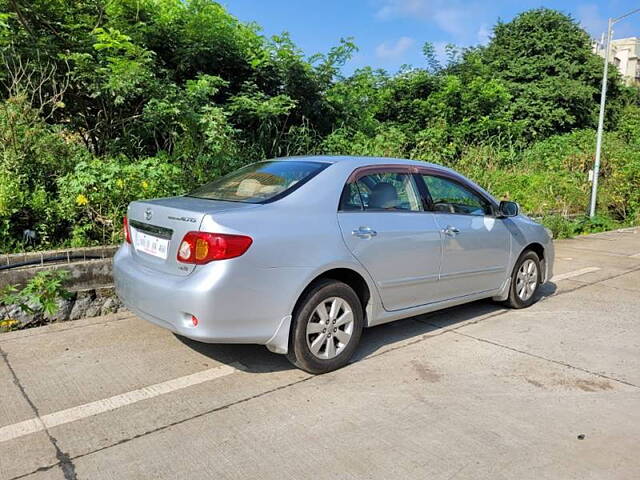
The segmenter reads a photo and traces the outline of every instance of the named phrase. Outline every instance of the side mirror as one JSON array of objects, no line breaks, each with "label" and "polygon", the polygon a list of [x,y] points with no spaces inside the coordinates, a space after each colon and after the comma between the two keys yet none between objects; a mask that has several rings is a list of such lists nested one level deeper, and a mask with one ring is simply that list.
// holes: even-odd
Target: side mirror
[{"label": "side mirror", "polygon": [[498,211],[499,217],[503,218],[510,217],[514,217],[518,215],[519,211],[519,207],[516,202],[506,201],[501,201],[499,205]]}]

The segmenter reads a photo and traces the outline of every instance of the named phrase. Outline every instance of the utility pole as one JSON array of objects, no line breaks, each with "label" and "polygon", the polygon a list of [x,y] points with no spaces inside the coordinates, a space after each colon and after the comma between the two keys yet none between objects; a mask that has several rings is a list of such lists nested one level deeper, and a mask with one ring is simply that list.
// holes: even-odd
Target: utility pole
[{"label": "utility pole", "polygon": [[600,107],[598,125],[595,158],[593,172],[592,187],[589,214],[590,218],[594,218],[596,211],[596,207],[597,193],[602,146],[606,98],[607,91],[608,69],[611,49],[613,25],[623,19],[636,13],[640,12],[640,8],[629,12],[617,18],[609,18],[608,23],[608,28],[604,47],[605,51],[604,56],[604,63]]}]

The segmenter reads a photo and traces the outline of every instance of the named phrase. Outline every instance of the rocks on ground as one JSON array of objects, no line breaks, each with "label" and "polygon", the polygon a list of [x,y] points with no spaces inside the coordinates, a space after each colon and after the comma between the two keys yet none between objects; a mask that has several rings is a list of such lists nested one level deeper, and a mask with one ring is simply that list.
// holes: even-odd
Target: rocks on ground
[{"label": "rocks on ground", "polygon": [[23,325],[31,324],[38,325],[45,323],[57,322],[98,316],[116,312],[122,308],[122,304],[115,294],[113,287],[104,287],[74,292],[68,299],[58,299],[58,309],[56,313],[48,318],[42,318],[41,314],[34,315],[23,311],[17,306],[11,306],[4,311],[0,310],[0,320],[6,320],[11,319],[16,320]]}]

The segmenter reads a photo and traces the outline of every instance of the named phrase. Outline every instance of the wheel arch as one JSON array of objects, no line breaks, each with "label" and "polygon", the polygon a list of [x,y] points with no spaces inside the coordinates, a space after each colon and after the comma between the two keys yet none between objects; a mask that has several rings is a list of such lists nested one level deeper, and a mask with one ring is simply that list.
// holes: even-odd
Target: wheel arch
[{"label": "wheel arch", "polygon": [[[541,272],[541,282],[544,282],[548,280],[547,275],[548,275],[547,268],[547,257],[546,253],[545,248],[541,243],[535,242],[531,242],[523,248],[518,257],[519,258],[527,251],[533,251],[538,257],[540,262]],[[515,263],[514,266],[515,269]]]},{"label": "wheel arch", "polygon": [[520,253],[521,256],[525,251],[530,250],[537,254],[541,262],[543,262],[545,258],[545,250],[543,245],[537,242],[532,242],[525,246]]},{"label": "wheel arch", "polygon": [[294,314],[300,306],[302,300],[307,292],[319,282],[327,279],[340,281],[348,285],[353,289],[360,300],[365,317],[365,325],[368,325],[368,318],[371,313],[371,305],[374,292],[370,284],[362,273],[353,268],[345,266],[337,266],[318,273],[311,279],[307,283],[298,295],[294,306],[291,313]]},{"label": "wheel arch", "polygon": [[530,242],[518,250],[516,250],[517,254],[512,256],[512,263],[510,264],[509,275],[497,294],[492,297],[493,300],[498,301],[504,301],[507,299],[511,285],[511,279],[519,260],[526,251],[533,251],[537,255],[540,261],[541,270],[543,274],[543,281],[546,281],[546,258],[544,246],[541,243],[533,241],[535,242]]},{"label": "wheel arch", "polygon": [[283,318],[279,326],[274,334],[265,344],[270,351],[281,354],[287,354],[289,350],[289,345],[292,319],[300,305],[307,292],[319,282],[326,279],[333,279],[343,282],[352,287],[360,300],[363,307],[364,319],[364,325],[368,326],[369,318],[373,315],[374,309],[372,297],[378,293],[367,279],[364,272],[360,272],[351,266],[338,265],[327,268],[322,271],[316,272],[305,282],[301,282],[304,286],[298,293],[292,306],[289,315]]}]

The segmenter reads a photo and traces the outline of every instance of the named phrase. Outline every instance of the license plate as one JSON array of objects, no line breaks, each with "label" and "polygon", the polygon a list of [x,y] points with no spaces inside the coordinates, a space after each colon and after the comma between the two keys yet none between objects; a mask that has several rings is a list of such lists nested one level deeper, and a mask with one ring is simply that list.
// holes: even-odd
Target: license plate
[{"label": "license plate", "polygon": [[166,259],[168,252],[169,240],[156,237],[139,231],[135,231],[134,236],[134,246],[136,250],[159,258]]}]

